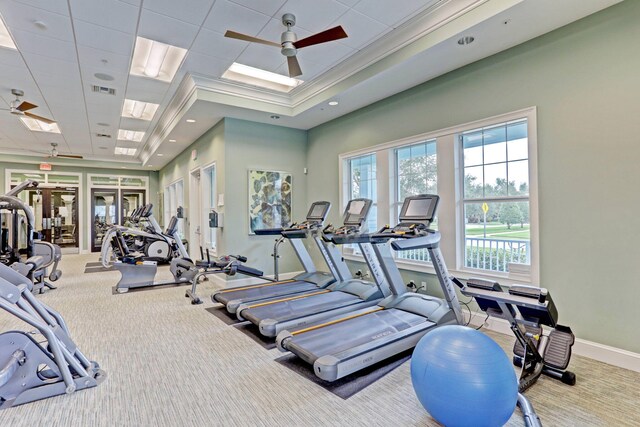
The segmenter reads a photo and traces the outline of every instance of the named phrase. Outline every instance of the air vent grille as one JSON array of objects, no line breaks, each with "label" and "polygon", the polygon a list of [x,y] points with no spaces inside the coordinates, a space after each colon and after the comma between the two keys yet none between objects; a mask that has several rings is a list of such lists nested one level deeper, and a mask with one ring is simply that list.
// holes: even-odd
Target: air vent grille
[{"label": "air vent grille", "polygon": [[96,85],[92,85],[92,91],[96,93],[99,93],[109,95],[115,95],[116,91],[114,88],[105,87],[105,86]]},{"label": "air vent grille", "polygon": [[110,134],[98,133],[95,135],[99,138],[111,138],[112,136]]}]

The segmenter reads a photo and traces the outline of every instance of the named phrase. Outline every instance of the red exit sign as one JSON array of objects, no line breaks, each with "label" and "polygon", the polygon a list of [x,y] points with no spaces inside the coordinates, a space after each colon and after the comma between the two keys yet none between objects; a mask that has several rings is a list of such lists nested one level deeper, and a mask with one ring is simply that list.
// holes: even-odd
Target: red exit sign
[{"label": "red exit sign", "polygon": [[52,165],[49,163],[41,163],[39,169],[42,171],[51,171],[52,169]]}]

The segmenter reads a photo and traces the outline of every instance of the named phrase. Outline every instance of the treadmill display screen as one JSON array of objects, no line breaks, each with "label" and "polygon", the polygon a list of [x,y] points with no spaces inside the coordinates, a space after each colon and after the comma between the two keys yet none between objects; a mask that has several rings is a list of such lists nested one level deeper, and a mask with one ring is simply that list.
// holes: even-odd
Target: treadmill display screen
[{"label": "treadmill display screen", "polygon": [[314,204],[311,209],[310,213],[306,216],[310,219],[324,219],[328,205],[329,204]]},{"label": "treadmill display screen", "polygon": [[425,217],[427,214],[431,203],[431,199],[412,199],[409,203],[406,213],[407,216],[412,217]]}]

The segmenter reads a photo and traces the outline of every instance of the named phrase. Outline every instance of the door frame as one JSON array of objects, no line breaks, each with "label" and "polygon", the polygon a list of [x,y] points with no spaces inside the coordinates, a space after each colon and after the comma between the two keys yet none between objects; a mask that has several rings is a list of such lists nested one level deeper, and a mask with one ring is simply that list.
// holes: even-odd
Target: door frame
[{"label": "door frame", "polygon": [[193,259],[199,259],[199,248],[203,245],[202,238],[202,197],[203,193],[202,178],[203,171],[201,167],[198,167],[190,171],[189,176],[189,208],[188,212],[189,242],[190,254]]},{"label": "door frame", "polygon": [[[10,191],[12,183],[11,176],[14,173],[24,174],[28,179],[30,175],[44,175],[44,181],[38,180],[38,187],[42,188],[71,187],[77,188],[77,200],[78,222],[77,231],[78,253],[82,253],[85,249],[84,245],[80,238],[81,235],[79,231],[85,220],[85,213],[84,209],[81,209],[81,201],[84,196],[83,174],[81,173],[60,171],[43,171],[31,169],[5,169],[5,192]],[[64,175],[77,177],[77,183],[49,183],[49,175]],[[63,253],[70,251],[67,247]]]},{"label": "door frame", "polygon": [[94,188],[89,189],[89,204],[90,202],[89,218],[92,218],[90,222],[89,246],[88,248],[89,252],[95,253],[100,251],[99,247],[94,246],[94,234],[95,230],[94,223],[94,208],[95,210],[94,196],[95,192],[114,192],[115,205],[115,209],[116,223],[119,223],[120,209],[120,204],[119,189],[115,188]]}]

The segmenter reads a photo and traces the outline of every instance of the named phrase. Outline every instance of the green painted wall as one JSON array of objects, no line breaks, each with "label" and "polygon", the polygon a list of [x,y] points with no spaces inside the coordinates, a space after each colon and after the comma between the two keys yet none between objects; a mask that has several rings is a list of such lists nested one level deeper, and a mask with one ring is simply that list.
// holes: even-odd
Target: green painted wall
[{"label": "green painted wall", "polygon": [[[306,192],[307,182],[303,169],[306,165],[307,132],[295,129],[227,118],[225,121],[226,169],[225,214],[226,252],[239,253],[248,257],[251,265],[264,271],[270,275],[273,271],[272,259],[270,256],[274,240],[273,236],[249,236],[248,191],[248,170],[253,169],[284,171],[292,173],[292,215],[294,222],[304,219],[308,209]],[[284,243],[281,247],[280,272],[300,271],[301,267],[289,245]]]},{"label": "green painted wall", "polygon": [[[309,167],[307,200],[327,199],[338,205],[338,155],[344,152],[533,106],[538,106],[539,211],[541,255],[541,285],[550,289],[559,308],[561,321],[572,326],[578,337],[640,353],[640,341],[637,329],[637,302],[640,298],[637,234],[634,230],[640,203],[637,193],[640,171],[637,165],[640,154],[638,107],[640,58],[637,43],[640,38],[640,1],[627,1],[529,42],[463,68],[412,89],[310,130],[307,163]],[[419,281],[425,279],[417,274],[407,274]],[[337,221],[339,213],[334,209],[332,219]]]},{"label": "green painted wall", "polygon": [[[131,176],[142,176],[149,177],[149,202],[157,206],[158,200],[158,172],[154,171],[127,170],[125,171],[119,167],[117,163],[112,164],[118,169],[110,169],[97,166],[99,162],[86,161],[77,166],[64,166],[53,164],[51,173],[61,172],[78,173],[82,174],[81,181],[82,191],[80,197],[81,208],[83,212],[82,220],[80,224],[79,235],[81,246],[84,250],[90,250],[89,246],[87,229],[92,225],[87,207],[88,199],[89,195],[87,177],[88,174],[104,174],[116,176],[124,175]],[[34,171],[39,171],[39,164],[27,163],[28,162],[33,162],[33,157],[30,158],[19,156],[2,155],[0,162],[0,191],[5,192],[6,184],[6,169],[12,169]],[[95,163],[97,167],[91,167],[91,163]]]}]

